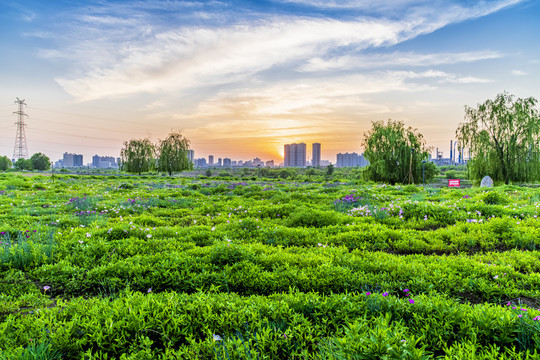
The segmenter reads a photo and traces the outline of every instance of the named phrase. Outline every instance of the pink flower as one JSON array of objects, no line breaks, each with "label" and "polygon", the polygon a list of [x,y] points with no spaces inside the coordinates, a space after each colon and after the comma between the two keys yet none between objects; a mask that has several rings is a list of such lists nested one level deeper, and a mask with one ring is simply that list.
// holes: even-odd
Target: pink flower
[{"label": "pink flower", "polygon": [[409,299],[409,303],[412,304],[414,304],[415,303],[413,299]]},{"label": "pink flower", "polygon": [[366,292],[367,297],[368,296],[372,294],[370,292]]}]

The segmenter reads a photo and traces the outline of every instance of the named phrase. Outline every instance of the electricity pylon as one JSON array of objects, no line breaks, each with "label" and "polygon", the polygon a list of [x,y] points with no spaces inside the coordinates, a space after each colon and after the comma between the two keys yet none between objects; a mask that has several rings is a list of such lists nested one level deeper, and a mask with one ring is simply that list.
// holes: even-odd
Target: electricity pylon
[{"label": "electricity pylon", "polygon": [[19,110],[13,113],[18,115],[18,119],[16,123],[17,127],[17,131],[15,141],[13,157],[15,161],[21,158],[25,159],[28,158],[28,152],[25,131],[26,124],[24,122],[24,118],[28,116],[23,110],[23,106],[26,106],[25,100],[20,100],[17,96],[17,100],[14,102],[19,105]]}]

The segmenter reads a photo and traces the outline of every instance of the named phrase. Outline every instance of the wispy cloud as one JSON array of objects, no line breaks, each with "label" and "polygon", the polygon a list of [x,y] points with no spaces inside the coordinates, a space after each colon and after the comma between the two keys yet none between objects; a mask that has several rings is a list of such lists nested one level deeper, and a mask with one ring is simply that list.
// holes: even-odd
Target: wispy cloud
[{"label": "wispy cloud", "polygon": [[[320,72],[347,69],[382,68],[386,66],[431,66],[498,58],[501,54],[491,51],[430,54],[400,53],[395,51],[378,55],[367,55],[364,51],[368,49],[390,49],[394,45],[441,28],[449,24],[488,14],[519,1],[513,0],[486,3],[482,2],[470,7],[438,1],[435,6],[425,1],[402,0],[395,6],[410,6],[411,11],[396,19],[363,15],[346,19],[289,15],[250,15],[237,21],[232,21],[233,14],[214,12],[198,3],[158,2],[137,2],[114,9],[93,8],[86,13],[76,16],[69,32],[68,45],[60,50],[43,49],[40,53],[42,57],[68,60],[75,65],[68,74],[55,79],[67,92],[79,100],[88,100],[164,91],[187,92],[191,89],[211,89],[223,86],[242,86],[250,82],[268,81],[273,77],[268,74],[275,71],[300,80],[306,77],[321,76]],[[177,13],[181,20],[180,25],[175,21],[164,23],[143,16],[149,11],[164,10],[162,6],[173,7],[172,18]],[[328,6],[346,5],[367,8],[390,6],[390,2],[352,1],[324,3]],[[205,22],[204,17],[198,17],[196,23],[187,21],[186,11],[205,13],[220,20]],[[297,0],[313,6],[323,6],[323,2]],[[465,77],[455,77],[454,82],[467,82]],[[218,2],[218,7],[227,7]]]},{"label": "wispy cloud", "polygon": [[421,67],[469,62],[501,58],[503,55],[495,51],[476,51],[476,52],[442,53],[423,54],[411,52],[396,52],[360,55],[347,55],[325,59],[319,57],[307,60],[309,61],[298,69],[307,72],[318,71],[364,69],[411,67]]},{"label": "wispy cloud", "polygon": [[528,75],[528,73],[522,70],[515,69],[511,71],[513,75],[522,76]]}]

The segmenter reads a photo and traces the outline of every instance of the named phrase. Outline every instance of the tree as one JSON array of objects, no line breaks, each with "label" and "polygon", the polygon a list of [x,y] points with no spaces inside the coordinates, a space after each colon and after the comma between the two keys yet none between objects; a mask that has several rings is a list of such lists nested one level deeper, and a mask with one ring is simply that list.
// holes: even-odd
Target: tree
[{"label": "tree", "polygon": [[124,142],[124,146],[121,150],[121,154],[122,170],[132,173],[138,173],[139,175],[143,172],[149,171],[154,168],[155,160],[154,161],[155,148],[148,138],[143,139],[132,139],[129,141]]},{"label": "tree", "polygon": [[32,161],[29,159],[19,158],[14,164],[15,169],[20,170],[32,170]]},{"label": "tree", "polygon": [[310,182],[312,174],[313,175],[316,175],[317,172],[316,171],[314,168],[311,168],[307,170],[305,174],[308,176],[308,179]]},{"label": "tree", "polygon": [[471,159],[469,163],[471,176],[476,179],[488,175],[494,180],[504,181],[506,185],[511,181],[529,181],[538,179],[540,167],[540,151],[539,147],[540,133],[540,120],[536,106],[537,100],[531,97],[524,99],[518,98],[514,101],[514,96],[506,93],[497,95],[493,101],[489,99],[475,108],[465,106],[465,122],[460,124],[456,131],[456,136],[463,148],[468,148]]},{"label": "tree", "polygon": [[[364,172],[364,176],[369,180],[381,182],[387,182],[392,184],[399,183],[421,182],[422,178],[422,160],[428,159],[428,153],[429,149],[425,144],[423,136],[417,130],[410,127],[405,128],[404,122],[388,120],[386,124],[382,121],[372,122],[372,127],[368,132],[364,134],[363,145],[365,149],[364,156],[370,163]],[[436,166],[432,163],[427,163],[425,175],[427,180],[431,179],[436,173]]]},{"label": "tree", "polygon": [[45,155],[41,153],[36,153],[30,158],[31,164],[32,162],[32,167],[34,170],[43,171],[48,170],[50,167],[50,159]]},{"label": "tree", "polygon": [[165,140],[161,140],[157,146],[159,155],[158,156],[158,161],[157,166],[158,170],[166,172],[171,176],[173,172],[175,172],[192,169],[192,165],[188,158],[188,152],[190,143],[188,139],[184,137],[178,132],[171,132]]},{"label": "tree", "polygon": [[0,156],[0,171],[5,171],[11,168],[12,164],[11,160],[6,156],[2,156],[1,158]]},{"label": "tree", "polygon": [[334,171],[334,167],[333,164],[329,164],[327,167],[326,174],[328,175],[332,175]]}]

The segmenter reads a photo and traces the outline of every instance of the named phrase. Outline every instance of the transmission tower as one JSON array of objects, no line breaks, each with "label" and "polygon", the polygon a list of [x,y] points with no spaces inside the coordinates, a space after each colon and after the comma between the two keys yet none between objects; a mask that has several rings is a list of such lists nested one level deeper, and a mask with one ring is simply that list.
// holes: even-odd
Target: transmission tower
[{"label": "transmission tower", "polygon": [[25,125],[24,120],[28,115],[24,113],[23,108],[26,104],[24,99],[20,100],[17,96],[17,100],[15,102],[18,106],[19,110],[13,113],[18,115],[18,119],[16,123],[17,127],[17,131],[15,141],[13,157],[15,161],[21,158],[25,159],[28,158],[28,152],[25,131],[26,123]]}]

